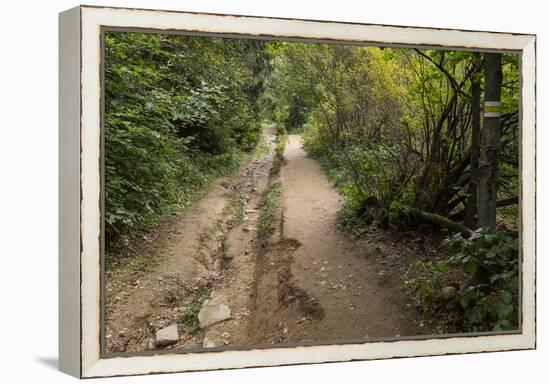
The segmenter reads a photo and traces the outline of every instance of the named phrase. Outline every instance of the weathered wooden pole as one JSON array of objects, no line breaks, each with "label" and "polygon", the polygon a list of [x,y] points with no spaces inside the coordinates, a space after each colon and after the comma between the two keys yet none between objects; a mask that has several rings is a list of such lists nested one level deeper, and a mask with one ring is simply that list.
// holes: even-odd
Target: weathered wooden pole
[{"label": "weathered wooden pole", "polygon": [[483,55],[485,64],[484,108],[483,121],[480,142],[479,178],[478,199],[478,227],[487,227],[494,228],[496,225],[496,205],[499,180],[500,129],[502,74],[502,59],[501,54],[495,53],[486,53]]}]

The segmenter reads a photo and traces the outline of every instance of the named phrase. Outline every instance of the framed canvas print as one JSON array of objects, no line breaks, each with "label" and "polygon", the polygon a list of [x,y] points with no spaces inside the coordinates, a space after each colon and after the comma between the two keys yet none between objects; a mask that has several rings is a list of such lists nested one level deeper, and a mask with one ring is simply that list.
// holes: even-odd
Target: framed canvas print
[{"label": "framed canvas print", "polygon": [[136,9],[82,6],[60,13],[60,370],[81,378],[527,349],[535,348],[535,36],[505,32],[472,31]]}]

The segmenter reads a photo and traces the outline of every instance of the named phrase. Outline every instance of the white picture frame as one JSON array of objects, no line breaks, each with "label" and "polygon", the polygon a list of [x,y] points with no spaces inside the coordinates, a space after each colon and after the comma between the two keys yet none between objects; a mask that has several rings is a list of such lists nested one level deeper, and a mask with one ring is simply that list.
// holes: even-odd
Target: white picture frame
[{"label": "white picture frame", "polygon": [[[525,34],[457,30],[243,16],[192,13],[172,11],[82,6],[60,13],[60,210],[59,267],[60,323],[60,370],[76,377],[85,378],[250,367],[316,363],[511,350],[532,349],[536,346],[535,291],[536,242],[535,233],[536,182],[535,178],[536,152],[536,36]],[[521,314],[520,331],[493,335],[454,335],[438,338],[377,341],[360,344],[338,344],[189,353],[176,352],[133,356],[104,357],[101,352],[101,183],[101,42],[102,29],[106,27],[139,30],[217,34],[270,38],[344,42],[371,45],[415,47],[436,47],[440,49],[518,52],[521,56],[521,132],[521,189],[520,193],[521,211]]]}]

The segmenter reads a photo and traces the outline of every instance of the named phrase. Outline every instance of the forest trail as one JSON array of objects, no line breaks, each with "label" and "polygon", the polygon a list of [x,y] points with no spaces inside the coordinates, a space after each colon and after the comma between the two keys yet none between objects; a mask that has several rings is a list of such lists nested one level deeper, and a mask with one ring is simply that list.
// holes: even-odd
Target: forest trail
[{"label": "forest trail", "polygon": [[[102,228],[102,353],[119,353],[177,349],[187,351],[301,343],[361,342],[402,337],[519,328],[520,292],[517,281],[519,262],[520,147],[519,142],[521,63],[516,54],[366,46],[286,41],[114,32],[105,35],[105,154]],[[482,229],[474,237],[472,228]]]},{"label": "forest trail", "polygon": [[[284,154],[284,165],[281,169],[282,194],[281,199],[281,222],[277,233],[273,234],[270,247],[266,254],[264,263],[277,270],[279,289],[278,298],[284,305],[273,306],[266,298],[273,294],[275,284],[265,284],[265,288],[258,293],[262,301],[255,312],[258,317],[253,325],[257,336],[254,340],[261,343],[363,339],[423,334],[427,331],[419,328],[411,320],[418,316],[407,304],[407,298],[402,289],[400,272],[397,267],[392,272],[392,258],[386,256],[381,244],[353,240],[339,230],[337,224],[337,213],[342,203],[340,195],[324,174],[318,162],[309,158],[301,147],[301,136],[290,134]],[[268,271],[262,279],[270,280]]]}]

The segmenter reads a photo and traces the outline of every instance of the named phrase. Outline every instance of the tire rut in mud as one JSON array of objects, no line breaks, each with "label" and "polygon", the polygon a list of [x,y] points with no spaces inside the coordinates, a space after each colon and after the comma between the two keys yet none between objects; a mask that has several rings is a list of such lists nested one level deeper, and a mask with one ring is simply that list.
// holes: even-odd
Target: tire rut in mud
[{"label": "tire rut in mud", "polygon": [[[298,240],[284,237],[284,218],[283,209],[278,200],[275,214],[273,214],[268,233],[257,238],[256,263],[252,288],[252,314],[248,326],[249,344],[268,344],[283,343],[296,337],[291,335],[296,325],[321,320],[324,316],[324,311],[318,300],[296,284],[292,275],[293,253],[303,245]],[[278,172],[271,174],[271,184],[277,182]]]}]

